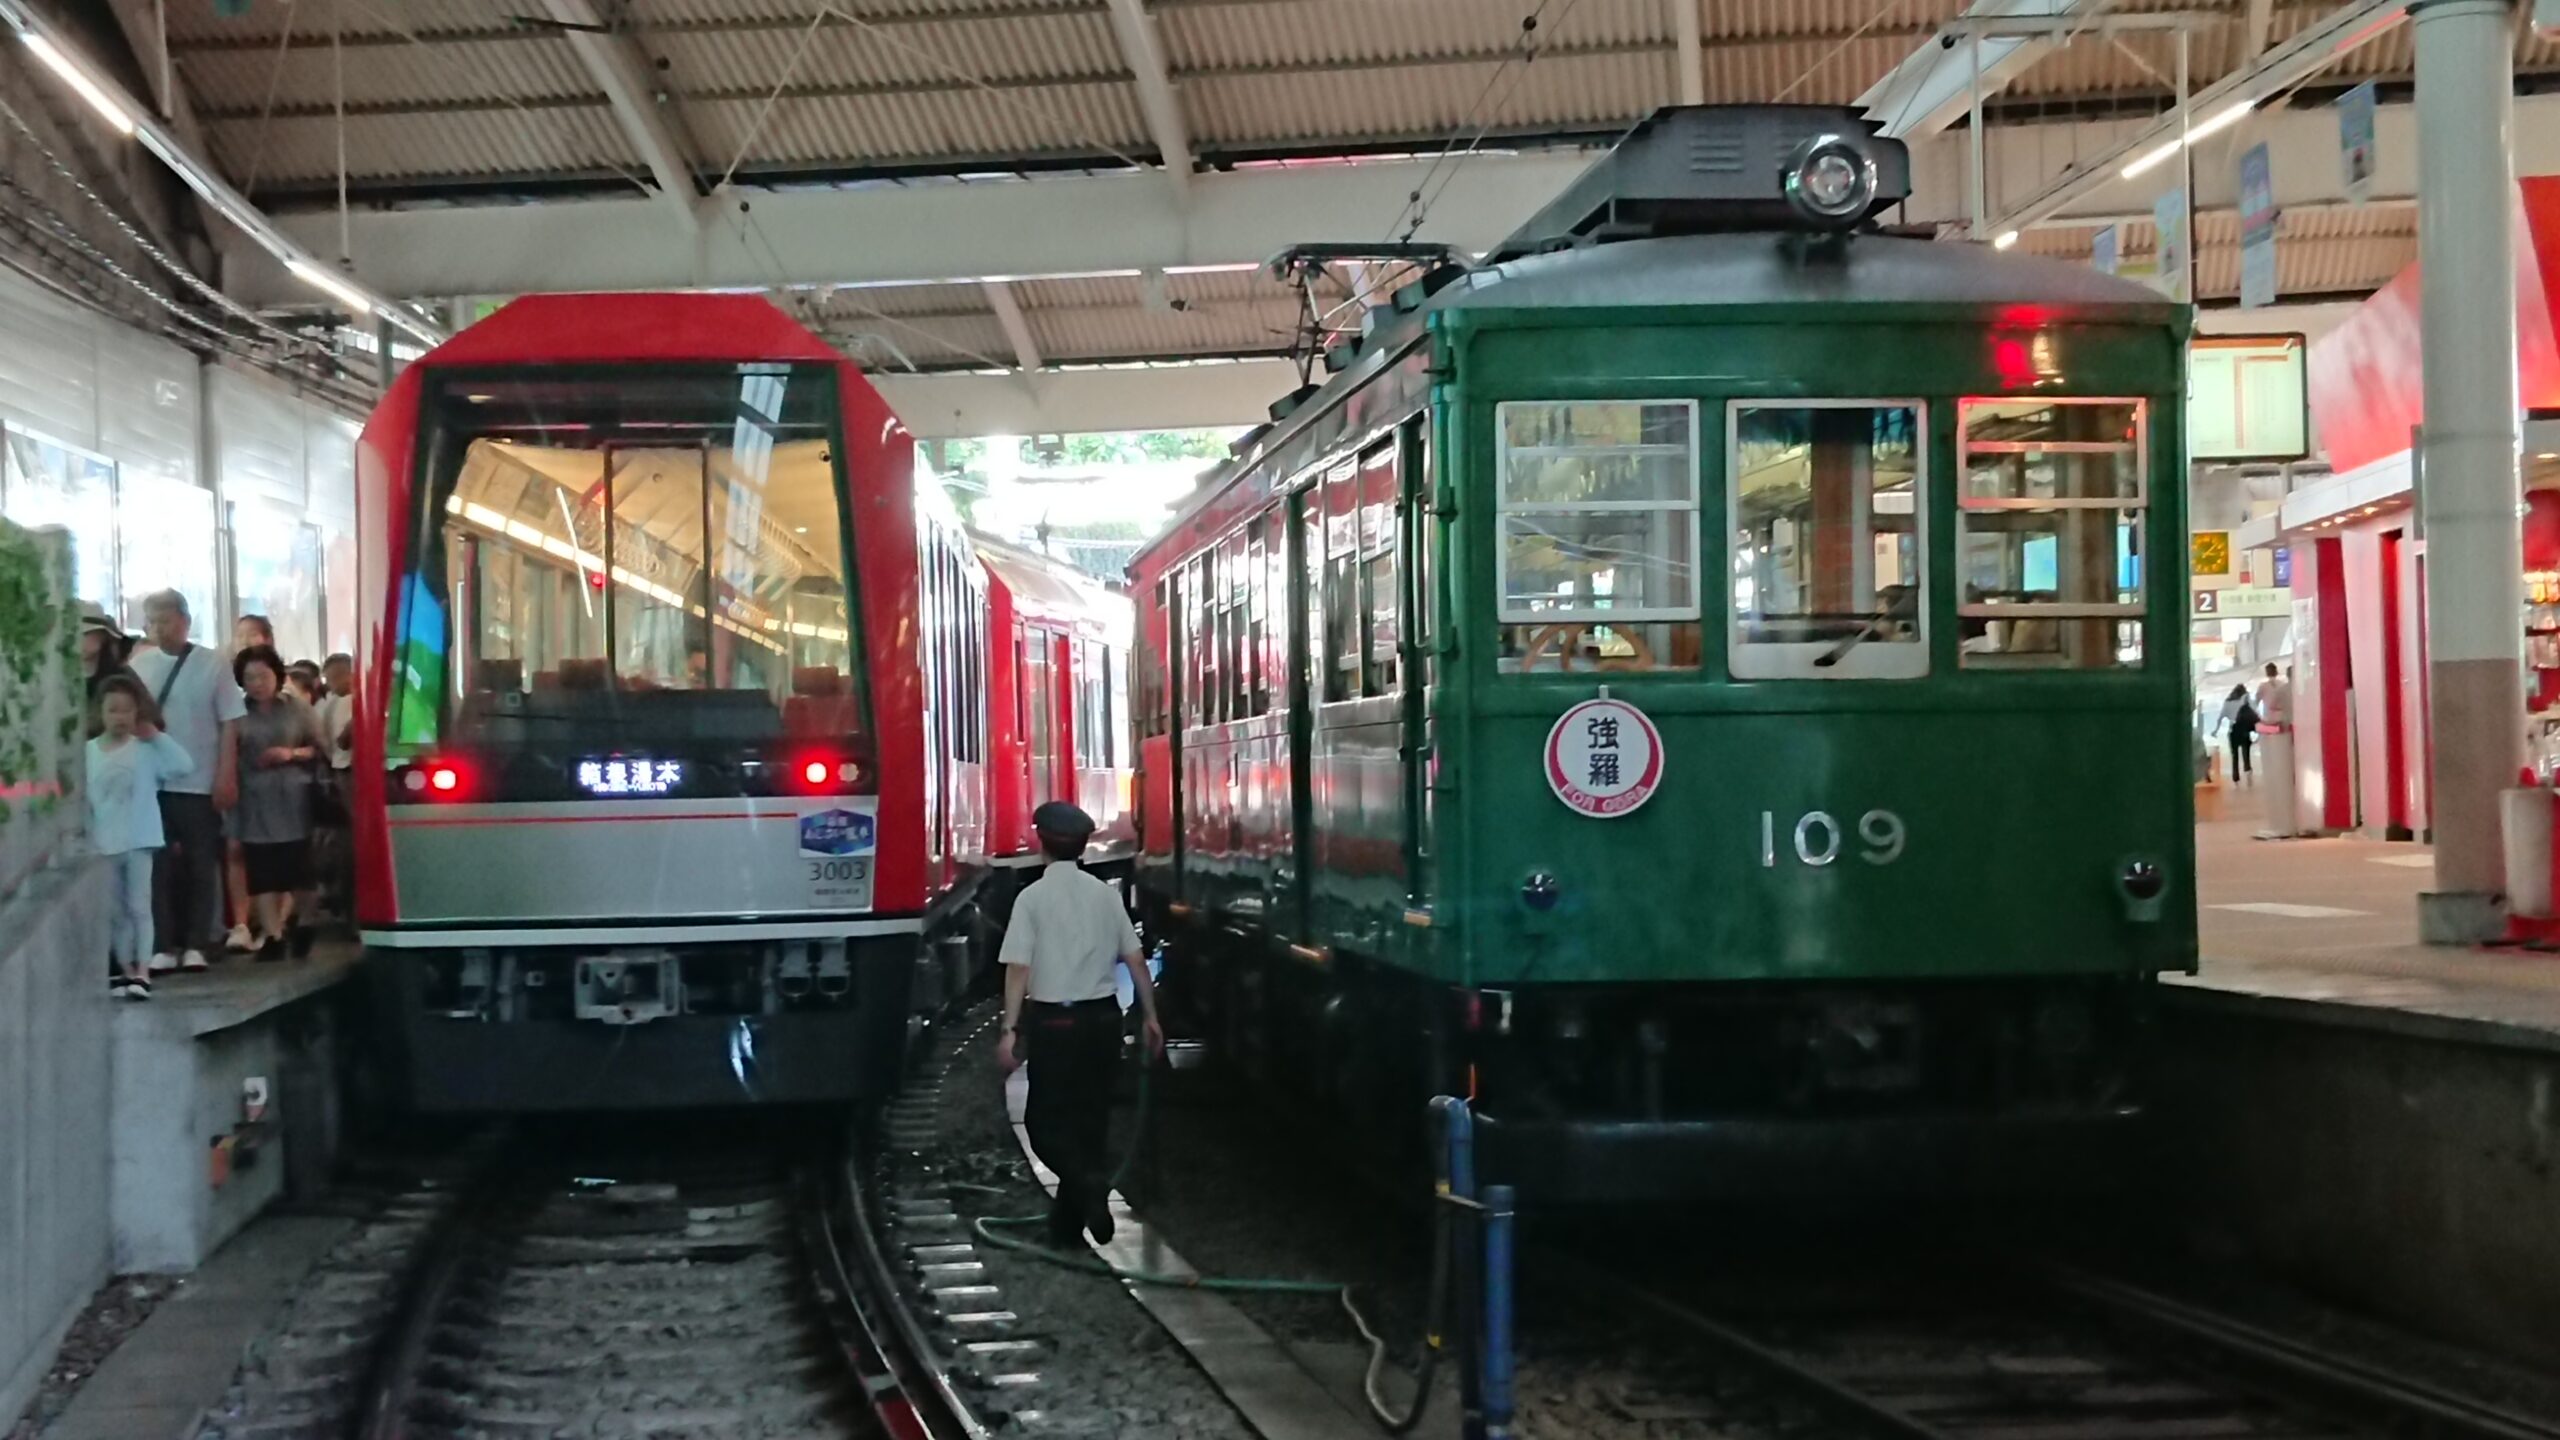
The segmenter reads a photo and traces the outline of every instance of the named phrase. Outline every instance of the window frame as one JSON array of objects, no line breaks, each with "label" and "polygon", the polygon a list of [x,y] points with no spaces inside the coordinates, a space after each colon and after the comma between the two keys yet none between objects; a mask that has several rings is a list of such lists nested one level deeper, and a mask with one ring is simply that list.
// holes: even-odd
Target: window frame
[{"label": "window frame", "polygon": [[[2148,542],[2152,511],[2150,397],[2128,395],[2073,395],[1999,396],[1961,395],[1953,399],[1955,463],[1960,482],[1955,509],[1955,561],[1960,585],[1970,533],[1966,518],[1969,513],[2101,511],[2130,515],[2135,536]],[[1970,475],[1970,454],[2122,454],[2122,447],[2114,442],[1971,443],[1966,426],[1968,406],[2031,403],[2053,406],[2130,406],[2134,413],[2133,464],[2134,490],[2131,495],[2052,497],[1972,497],[1960,480]],[[1960,620],[2045,620],[2131,622],[2142,627],[2142,658],[2132,663],[2112,662],[2103,666],[2078,666],[2062,663],[1967,665],[1960,653],[1958,667],[1985,673],[2089,673],[2094,670],[2139,671],[2146,668],[2157,644],[2149,623],[2152,585],[2151,550],[2145,548],[2134,601],[2061,601],[1966,602],[1959,590],[1955,612]]]},{"label": "window frame", "polygon": [[[1719,573],[1726,616],[1727,671],[1733,679],[1832,681],[1922,679],[1932,674],[1933,631],[1930,622],[1934,590],[1931,557],[1932,435],[1929,402],[1921,397],[1867,396],[1808,397],[1732,396],[1725,401],[1725,486],[1724,563]],[[1839,641],[1752,642],[1744,637],[1745,614],[1732,595],[1733,559],[1740,521],[1743,469],[1739,452],[1740,415],[1746,410],[1878,410],[1899,408],[1913,411],[1913,511],[1920,589],[1914,612],[1917,631],[1911,644],[1853,645],[1831,666],[1816,666],[1813,661],[1838,647]],[[1871,525],[1866,535],[1870,544],[1876,532]]]},{"label": "window frame", "polygon": [[[1705,611],[1703,556],[1703,444],[1700,430],[1703,402],[1696,397],[1587,397],[1503,400],[1494,405],[1493,532],[1496,626],[1582,625],[1625,626],[1655,623],[1703,623]],[[1688,416],[1688,495],[1673,501],[1597,501],[1572,504],[1513,502],[1507,498],[1508,458],[1506,414],[1517,406],[1680,406]],[[1510,605],[1508,522],[1515,515],[1564,515],[1637,512],[1683,514],[1691,521],[1687,550],[1693,597],[1690,606],[1558,610],[1520,610]]]}]

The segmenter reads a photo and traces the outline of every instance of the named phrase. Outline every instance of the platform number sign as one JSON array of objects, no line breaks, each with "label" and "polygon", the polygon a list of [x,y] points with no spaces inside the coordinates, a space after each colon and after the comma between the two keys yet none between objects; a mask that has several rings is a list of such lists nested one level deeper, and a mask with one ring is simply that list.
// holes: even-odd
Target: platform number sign
[{"label": "platform number sign", "polygon": [[1547,739],[1544,756],[1547,780],[1558,799],[1578,813],[1596,818],[1619,818],[1631,813],[1647,802],[1660,786],[1664,759],[1660,732],[1645,714],[1626,702],[1601,697],[1572,706],[1556,721]]}]

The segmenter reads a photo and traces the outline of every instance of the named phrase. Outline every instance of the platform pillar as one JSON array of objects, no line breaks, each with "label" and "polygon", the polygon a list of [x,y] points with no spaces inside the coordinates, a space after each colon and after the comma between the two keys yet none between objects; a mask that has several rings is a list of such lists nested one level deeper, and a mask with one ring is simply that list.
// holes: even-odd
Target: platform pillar
[{"label": "platform pillar", "polygon": [[2524,762],[2523,644],[2515,263],[2512,211],[2512,9],[2507,0],[2421,0],[2411,6],[2416,62],[2424,420],[2422,484],[2435,834],[2435,890],[2420,897],[2421,938],[2433,943],[2472,944],[2496,934],[2503,877],[2499,799]]}]

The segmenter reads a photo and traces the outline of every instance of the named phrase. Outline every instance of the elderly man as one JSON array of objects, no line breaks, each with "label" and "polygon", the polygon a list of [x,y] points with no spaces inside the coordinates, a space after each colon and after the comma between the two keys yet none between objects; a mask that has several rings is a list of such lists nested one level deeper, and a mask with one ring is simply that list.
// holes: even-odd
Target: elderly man
[{"label": "elderly man", "polygon": [[128,664],[154,697],[162,728],[196,761],[192,773],[171,783],[159,796],[166,842],[154,862],[156,944],[150,970],[205,970],[207,950],[218,948],[222,917],[224,838],[219,815],[238,802],[236,727],[246,711],[245,698],[224,658],[190,641],[191,618],[184,595],[164,589],[144,601],[146,645],[137,648]]}]

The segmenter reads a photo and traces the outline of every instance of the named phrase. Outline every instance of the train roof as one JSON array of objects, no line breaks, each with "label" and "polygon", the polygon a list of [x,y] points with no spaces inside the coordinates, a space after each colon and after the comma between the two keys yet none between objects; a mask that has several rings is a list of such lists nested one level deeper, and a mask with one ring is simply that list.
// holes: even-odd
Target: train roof
[{"label": "train roof", "polygon": [[1080,570],[973,529],[968,538],[992,577],[1010,592],[1018,609],[1035,617],[1098,633],[1113,644],[1126,644],[1134,623],[1128,598]]},{"label": "train roof", "polygon": [[704,293],[557,293],[528,295],[512,300],[428,352],[420,363],[438,366],[667,362],[713,364],[789,361],[846,363],[846,357],[761,295]]},{"label": "train roof", "polygon": [[2170,326],[2184,336],[2190,309],[2139,283],[2105,274],[2085,265],[1998,252],[1982,246],[1868,232],[1812,238],[1798,232],[1741,231],[1616,240],[1531,255],[1466,270],[1401,314],[1383,315],[1347,367],[1247,439],[1246,448],[1206,478],[1140,553],[1145,554],[1306,423],[1373,378],[1388,360],[1408,349],[1438,316],[1575,310],[1678,311],[1682,323],[1713,322],[1720,310],[1733,320],[1779,319],[1801,324],[1810,306],[1893,306],[1954,319],[2029,324],[2082,322]]}]

